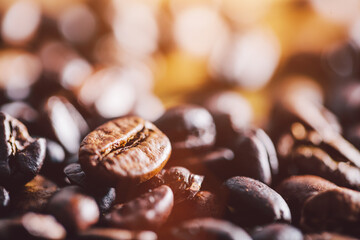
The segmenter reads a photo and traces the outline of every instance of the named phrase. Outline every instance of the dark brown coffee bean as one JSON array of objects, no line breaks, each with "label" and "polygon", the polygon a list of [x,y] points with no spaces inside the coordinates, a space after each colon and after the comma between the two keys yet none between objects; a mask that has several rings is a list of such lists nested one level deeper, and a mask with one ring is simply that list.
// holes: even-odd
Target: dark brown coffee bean
[{"label": "dark brown coffee bean", "polygon": [[265,147],[265,146],[259,139],[253,131],[247,131],[237,137],[239,138],[236,141],[236,147],[234,150],[236,160],[234,165],[232,169],[233,171],[232,176],[241,175],[253,178],[268,184],[272,183],[271,168],[270,170],[269,156]]},{"label": "dark brown coffee bean", "polygon": [[97,205],[94,199],[88,195],[86,195],[82,189],[76,186],[70,186],[62,189],[51,198],[48,204],[47,208],[47,212],[54,216],[66,229],[72,232],[76,232],[84,230],[88,228],[97,222],[99,218],[99,210]]},{"label": "dark brown coffee bean", "polygon": [[63,226],[56,221],[54,217],[50,215],[46,215],[29,212],[18,218],[12,219],[0,220],[0,238],[5,240],[18,239],[44,240],[60,240],[65,239],[66,232]]},{"label": "dark brown coffee bean", "polygon": [[229,222],[222,220],[211,218],[200,218],[191,220],[185,222],[178,227],[172,230],[171,235],[171,239],[182,240],[244,240],[250,240],[251,238],[243,229]]},{"label": "dark brown coffee bean", "polygon": [[305,175],[303,176],[293,176],[284,180],[277,186],[276,191],[284,198],[288,205],[291,211],[292,221],[293,224],[298,224],[300,220],[301,214],[301,210],[306,200],[310,197],[326,190],[337,188],[337,186],[331,182],[328,181],[320,177],[311,175]]},{"label": "dark brown coffee bean", "polygon": [[327,179],[331,181],[340,186],[348,187],[353,189],[360,190],[360,168],[353,166],[349,163],[343,162],[337,162],[332,159],[327,153],[322,150],[318,148],[301,146],[302,147],[297,148],[293,154],[293,158],[296,165],[299,170],[301,174],[313,174]]},{"label": "dark brown coffee bean", "polygon": [[24,213],[29,211],[40,212],[44,212],[47,204],[48,204],[49,200],[58,190],[58,188],[56,184],[38,174],[33,180],[27,183],[24,187],[13,189],[10,193],[11,200],[10,205],[11,211],[17,214]]},{"label": "dark brown coffee bean", "polygon": [[296,240],[303,240],[303,236],[302,232],[298,229],[290,225],[286,224],[275,223],[262,227],[261,227],[251,234],[253,240],[289,240],[287,239]]},{"label": "dark brown coffee bean", "polygon": [[39,128],[42,129],[41,134],[48,137],[58,141],[65,149],[68,153],[73,154],[77,153],[80,145],[81,139],[88,133],[89,129],[88,125],[83,117],[78,111],[65,97],[59,96],[52,96],[46,100],[43,110],[44,115]]},{"label": "dark brown coffee bean", "polygon": [[305,203],[303,209],[301,221],[301,226],[308,231],[331,231],[343,233],[349,233],[354,234],[359,237],[360,236],[360,232],[358,227],[360,222],[360,192],[344,188],[336,188],[322,192],[308,199]]},{"label": "dark brown coffee bean", "polygon": [[171,147],[169,139],[151,123],[140,118],[136,117],[126,117],[111,121],[102,125],[92,132],[82,141],[79,153],[79,161],[86,174],[113,186],[120,184],[126,184],[128,181],[137,183],[146,181],[152,177],[161,170],[166,163],[171,153]]},{"label": "dark brown coffee bean", "polygon": [[79,186],[83,188],[89,194],[94,197],[98,205],[101,212],[107,211],[112,205],[115,200],[116,194],[114,188],[110,188],[102,185],[95,180],[96,179],[92,180],[86,177],[86,174],[82,170],[80,164],[76,163],[72,163],[64,168],[64,172],[70,182],[71,183]]},{"label": "dark brown coffee bean", "polygon": [[195,105],[180,105],[175,107],[168,109],[154,124],[168,136],[171,142],[173,149],[173,153],[172,158],[176,159],[191,154],[195,151],[202,149],[211,147],[215,143],[216,132],[215,125],[212,117],[206,109]]},{"label": "dark brown coffee bean", "polygon": [[134,231],[122,229],[112,228],[93,228],[82,232],[78,234],[75,238],[77,240],[135,240],[133,239],[140,240],[156,240],[158,239],[156,233],[151,231]]},{"label": "dark brown coffee bean", "polygon": [[0,112],[0,184],[6,187],[9,187],[19,185],[23,185],[35,177],[39,173],[45,157],[46,145],[45,139],[41,138],[31,138],[26,128],[21,122],[4,113]]},{"label": "dark brown coffee bean", "polygon": [[224,187],[227,194],[227,204],[231,211],[231,215],[237,223],[243,226],[250,226],[268,224],[277,221],[291,222],[291,217],[290,210],[284,199],[275,191],[266,185],[256,180],[246,177],[233,177],[224,182]]},{"label": "dark brown coffee bean", "polygon": [[174,202],[174,196],[171,189],[167,185],[163,185],[159,187],[154,189],[149,192],[144,194],[139,197],[124,204],[115,205],[113,210],[105,216],[105,221],[107,225],[114,227],[137,230],[152,229],[156,229],[165,223],[171,212]]},{"label": "dark brown coffee bean", "polygon": [[336,233],[324,232],[322,233],[317,233],[307,234],[304,236],[304,240],[357,240],[359,239],[354,237],[343,235],[338,234]]},{"label": "dark brown coffee bean", "polygon": [[204,179],[204,176],[199,175],[191,173],[189,170],[183,167],[172,167],[168,169],[163,169],[151,179],[144,183],[140,187],[140,191],[147,191],[148,189],[152,189],[160,186],[165,184],[169,186],[172,190],[174,194],[174,198],[175,204],[183,201],[187,199],[191,199],[197,194],[201,187],[202,183]]}]

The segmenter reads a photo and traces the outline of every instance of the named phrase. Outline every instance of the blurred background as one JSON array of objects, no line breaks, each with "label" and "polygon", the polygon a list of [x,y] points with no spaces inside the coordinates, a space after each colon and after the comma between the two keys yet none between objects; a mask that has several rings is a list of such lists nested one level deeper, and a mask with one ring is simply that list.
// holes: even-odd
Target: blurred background
[{"label": "blurred background", "polygon": [[[58,1],[36,0],[0,0],[0,82],[2,110],[6,103],[26,103],[35,108],[47,100],[48,107],[57,103],[46,98],[59,92],[75,105],[79,105],[80,112],[94,112],[106,119],[132,114],[136,114],[153,121],[158,118],[166,107],[182,102],[198,102],[201,97],[220,90],[231,90],[240,94],[251,106],[252,121],[261,126],[267,117],[273,97],[277,92],[279,81],[289,74],[300,74],[312,78],[328,96],[339,83],[352,82],[359,77],[360,17],[360,1],[356,0],[240,0],[101,0],[64,0]],[[22,106],[17,108],[31,120],[32,112]]]}]

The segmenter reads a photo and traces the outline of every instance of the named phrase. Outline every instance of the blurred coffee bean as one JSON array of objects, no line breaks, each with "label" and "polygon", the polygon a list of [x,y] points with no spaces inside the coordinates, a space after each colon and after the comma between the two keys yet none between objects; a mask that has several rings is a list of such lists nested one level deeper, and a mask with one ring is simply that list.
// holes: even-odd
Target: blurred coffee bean
[{"label": "blurred coffee bean", "polygon": [[23,185],[35,177],[39,172],[44,162],[46,147],[46,140],[43,138],[32,138],[23,124],[16,119],[7,114],[0,112],[0,146],[1,150],[0,152],[1,156],[0,165],[0,184],[6,187],[11,187],[19,185]]},{"label": "blurred coffee bean", "polygon": [[58,190],[58,186],[50,180],[45,178],[38,174],[33,180],[29,182],[24,186],[20,188],[13,189],[10,193],[11,202],[10,203],[10,211],[16,214],[30,211],[39,212],[44,212],[47,204],[49,200]]},{"label": "blurred coffee bean", "polygon": [[[4,41],[12,45],[25,45],[31,41],[34,37],[40,24],[41,16],[41,8],[38,2],[32,1],[17,1],[8,9],[4,16],[2,20],[1,31]],[[21,18],[18,17],[21,16]]]},{"label": "blurred coffee bean", "polygon": [[293,155],[293,159],[297,168],[301,174],[311,174],[320,176],[333,182],[338,185],[358,190],[360,189],[360,168],[354,166],[347,162],[337,162],[321,149],[313,147],[300,146],[294,150]]},{"label": "blurred coffee bean", "polygon": [[202,183],[204,179],[204,176],[199,175],[191,173],[189,170],[183,167],[179,167],[175,166],[168,169],[163,169],[151,179],[144,183],[138,187],[143,191],[147,191],[148,189],[152,189],[160,186],[165,184],[169,186],[172,190],[174,194],[174,198],[175,204],[183,201],[187,199],[192,199],[200,190]]},{"label": "blurred coffee bean", "polygon": [[225,147],[229,147],[233,145],[233,140],[236,136],[235,131],[245,128],[249,126],[253,119],[253,110],[249,102],[243,97],[239,94],[235,92],[229,91],[223,91],[214,94],[205,100],[204,104],[211,114],[215,122],[217,135],[216,138],[216,145]]},{"label": "blurred coffee bean", "polygon": [[304,240],[356,240],[359,239],[354,237],[343,235],[338,234],[336,233],[324,232],[322,233],[316,233],[308,234],[304,235]]},{"label": "blurred coffee bean", "polygon": [[287,239],[296,240],[303,240],[303,236],[302,232],[298,229],[288,224],[274,223],[275,224],[270,224],[255,230],[251,235],[251,237],[255,240],[289,240]]},{"label": "blurred coffee bean", "polygon": [[88,132],[89,128],[84,118],[78,111],[65,97],[59,96],[52,96],[46,100],[45,104],[43,108],[42,126],[39,126],[41,134],[57,141],[62,144],[66,151],[71,154],[77,153],[82,139]]},{"label": "blurred coffee bean", "polygon": [[18,239],[44,240],[61,240],[66,238],[66,232],[63,226],[56,221],[54,217],[50,215],[46,215],[30,212],[25,214],[20,217],[12,219],[0,220],[0,238],[5,240]]},{"label": "blurred coffee bean", "polygon": [[99,218],[99,210],[97,205],[94,199],[88,195],[86,195],[82,189],[76,186],[70,186],[62,189],[53,196],[50,200],[47,206],[47,212],[55,217],[68,231],[73,232],[77,232],[82,231],[88,228],[97,222]]},{"label": "blurred coffee bean", "polygon": [[359,216],[360,206],[360,192],[344,188],[335,188],[320,193],[310,198],[305,202],[302,213],[301,222],[301,226],[307,231],[317,232],[320,231],[332,231],[341,233],[354,234],[359,238],[360,234],[358,226],[360,220]]},{"label": "blurred coffee bean", "polygon": [[39,115],[37,111],[35,109],[25,102],[17,101],[1,105],[0,111],[4,112],[17,119],[21,122],[32,132],[37,121],[38,121]]},{"label": "blurred coffee bean", "polygon": [[46,139],[46,155],[44,161],[44,163],[40,172],[43,175],[58,183],[62,183],[65,176],[64,175],[61,170],[64,167],[66,158],[66,154],[62,146],[56,142],[49,139]]},{"label": "blurred coffee bean", "polygon": [[229,222],[223,220],[211,218],[199,218],[184,222],[178,227],[174,228],[171,232],[171,239],[182,240],[241,240],[248,240],[252,239],[243,229]]},{"label": "blurred coffee bean", "polygon": [[176,159],[189,155],[195,151],[211,147],[215,143],[216,131],[214,122],[209,112],[204,108],[194,105],[180,105],[166,110],[164,114],[157,120],[153,123],[168,136],[171,142],[173,150],[172,157]]},{"label": "blurred coffee bean", "polygon": [[290,222],[291,218],[290,210],[284,199],[275,191],[266,185],[256,180],[246,177],[233,177],[224,182],[224,188],[226,192],[227,203],[234,221],[242,226],[251,226],[267,224],[277,221]]},{"label": "blurred coffee bean", "polygon": [[137,95],[135,87],[128,77],[123,71],[122,68],[109,67],[98,70],[88,77],[79,90],[78,98],[81,103],[90,109],[94,109],[102,118],[109,119],[124,116],[130,113],[135,104]]},{"label": "blurred coffee bean", "polygon": [[73,163],[68,165],[64,168],[64,172],[67,178],[69,179],[70,183],[77,185],[83,188],[89,194],[94,197],[99,207],[100,212],[104,212],[108,210],[112,205],[115,199],[116,194],[115,193],[115,189],[103,186],[95,179],[91,179],[87,178],[85,173],[82,170],[80,164],[76,163]]},{"label": "blurred coffee bean", "polygon": [[105,220],[106,224],[113,227],[137,230],[152,229],[156,229],[165,223],[171,212],[174,202],[174,196],[170,187],[163,185],[154,189],[149,192],[144,194],[139,197],[124,204],[115,205],[113,210],[105,216]]},{"label": "blurred coffee bean", "polygon": [[97,25],[96,18],[93,11],[87,5],[78,3],[72,5],[60,14],[59,19],[58,25],[59,29],[64,37],[70,42],[77,44],[84,44],[90,41],[95,34]]},{"label": "blurred coffee bean", "polygon": [[74,239],[79,240],[134,240],[132,239],[141,240],[156,240],[158,239],[156,233],[151,231],[133,231],[124,229],[112,228],[93,228],[84,231],[78,234]]},{"label": "blurred coffee bean", "polygon": [[0,186],[0,212],[1,210],[0,216],[2,213],[4,208],[6,208],[9,204],[10,199],[9,194],[9,193],[4,187]]},{"label": "blurred coffee bean", "polygon": [[[238,34],[234,34],[218,42],[218,43],[210,57],[210,72],[214,78],[234,86],[238,86],[248,90],[256,90],[262,88],[268,83],[274,72],[278,64],[280,55],[280,46],[277,38],[270,29],[260,28],[253,28]],[[258,71],[259,67],[264,71]]]},{"label": "blurred coffee bean", "polygon": [[8,100],[16,101],[24,99],[29,96],[31,88],[38,80],[41,74],[42,70],[41,62],[37,56],[29,52],[24,51],[20,50],[11,49],[8,49],[0,51],[0,72],[2,73],[0,79],[0,87],[3,91],[1,98]]},{"label": "blurred coffee bean", "polygon": [[85,173],[91,178],[97,179],[112,186],[121,185],[127,185],[128,181],[137,183],[146,181],[159,172],[165,165],[171,153],[171,145],[169,139],[157,128],[153,124],[138,117],[124,117],[105,123],[86,136],[82,142],[79,152],[79,161]]},{"label": "blurred coffee bean", "polygon": [[339,43],[333,45],[329,47],[324,51],[322,55],[322,59],[324,70],[330,78],[337,78],[342,79],[347,78],[358,77],[359,70],[358,69],[360,58],[359,50],[355,44],[351,42],[346,41],[346,42]]},{"label": "blurred coffee bean", "polygon": [[320,177],[311,175],[305,175],[303,176],[293,176],[284,180],[276,187],[276,191],[282,196],[287,203],[291,211],[292,223],[296,225],[299,223],[301,215],[301,210],[306,200],[310,197],[324,191],[331,189],[337,188],[337,186],[331,182],[328,181]]}]

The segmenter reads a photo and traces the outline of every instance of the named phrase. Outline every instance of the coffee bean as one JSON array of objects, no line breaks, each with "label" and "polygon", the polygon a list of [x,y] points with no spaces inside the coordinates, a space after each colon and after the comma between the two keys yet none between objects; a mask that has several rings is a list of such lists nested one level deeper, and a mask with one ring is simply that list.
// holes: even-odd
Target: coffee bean
[{"label": "coffee bean", "polygon": [[174,194],[174,198],[175,204],[183,201],[187,199],[191,199],[197,194],[201,187],[202,183],[204,179],[204,176],[199,175],[191,173],[188,169],[181,167],[172,167],[168,169],[163,169],[151,179],[140,186],[140,191],[142,191],[155,188],[165,184],[169,186],[172,190]]},{"label": "coffee bean", "polygon": [[[89,130],[89,128],[84,118],[72,104],[65,97],[59,96],[52,96],[46,100],[43,109],[43,114],[40,129],[40,135],[41,134],[57,141],[62,144],[66,151],[71,154],[77,153],[80,145],[81,140]],[[44,126],[46,126],[46,131],[44,127]]]},{"label": "coffee bean", "polygon": [[47,208],[47,212],[54,216],[68,231],[72,232],[76,232],[84,230],[88,228],[97,222],[99,218],[99,210],[97,205],[94,199],[90,196],[86,195],[82,189],[76,186],[70,186],[62,189],[51,198],[48,204]]},{"label": "coffee bean", "polygon": [[236,158],[235,163],[232,169],[233,171],[233,176],[241,175],[253,178],[268,184],[272,183],[271,168],[270,170],[269,156],[265,147],[265,146],[259,139],[253,131],[246,131],[238,137],[236,144],[236,149],[234,149],[235,157]]},{"label": "coffee bean", "polygon": [[216,131],[214,122],[209,112],[204,108],[194,105],[180,105],[175,107],[168,109],[154,124],[168,136],[171,142],[173,149],[172,158],[179,158],[190,155],[195,151],[211,147],[215,143]]},{"label": "coffee bean", "polygon": [[289,240],[287,239],[296,240],[303,240],[303,236],[302,232],[298,229],[290,225],[286,224],[275,223],[260,228],[251,234],[253,240]]},{"label": "coffee bean", "polygon": [[10,199],[9,194],[9,193],[4,187],[0,186],[0,217],[3,214],[4,210],[9,204]]},{"label": "coffee bean", "polygon": [[65,239],[66,232],[63,226],[56,221],[54,217],[50,215],[46,215],[30,212],[25,214],[18,218],[2,220],[0,220],[0,238],[5,240],[16,239],[21,239],[58,240]]},{"label": "coffee bean", "polygon": [[308,231],[332,231],[342,233],[354,234],[359,237],[360,233],[358,226],[360,221],[360,192],[344,188],[335,188],[320,193],[308,199],[304,205],[301,220],[301,226]]},{"label": "coffee bean", "polygon": [[302,176],[293,176],[284,180],[277,186],[276,191],[284,198],[288,205],[291,211],[292,221],[293,224],[298,224],[300,220],[301,214],[301,210],[306,200],[310,197],[324,191],[331,189],[337,188],[337,186],[331,182],[328,181],[320,177],[311,175],[306,175]]},{"label": "coffee bean", "polygon": [[256,180],[246,177],[233,177],[224,182],[224,188],[227,194],[227,203],[234,221],[243,226],[248,226],[261,225],[278,221],[291,222],[291,216],[289,208],[284,199],[275,191],[266,185]]},{"label": "coffee bean", "polygon": [[25,126],[17,120],[6,114],[1,112],[0,115],[0,158],[1,156],[0,165],[0,184],[6,187],[9,187],[18,185],[22,185],[33,179],[40,170],[45,156],[46,141],[42,138],[34,138],[30,137]]},{"label": "coffee bean", "polygon": [[358,190],[360,189],[360,168],[353,166],[349,163],[343,162],[337,162],[333,160],[330,156],[319,148],[309,147],[300,147],[294,150],[293,156],[295,163],[299,170],[303,174],[312,174],[320,176],[329,180],[337,184],[337,185],[347,187]]},{"label": "coffee bean", "polygon": [[156,229],[165,223],[171,212],[174,202],[174,197],[171,188],[165,185],[159,187],[154,189],[150,192],[144,194],[139,197],[124,204],[115,205],[113,210],[105,216],[105,220],[106,224],[113,227],[137,230],[141,230],[148,229],[146,230]]},{"label": "coffee bean", "polygon": [[156,233],[151,231],[132,231],[123,229],[111,228],[93,228],[84,231],[78,234],[75,238],[77,240],[134,240],[132,239],[141,240],[156,240],[158,239]]},{"label": "coffee bean", "polygon": [[171,235],[171,239],[182,240],[241,240],[250,240],[251,238],[243,229],[229,222],[222,220],[211,218],[200,218],[191,220],[185,222],[178,227],[172,230]]},{"label": "coffee bean", "polygon": [[86,177],[86,174],[82,170],[80,164],[76,163],[72,163],[64,168],[64,172],[67,177],[71,183],[77,185],[81,187],[90,195],[94,197],[98,205],[101,212],[107,211],[112,205],[115,200],[116,194],[114,188],[110,188],[102,185],[97,182]]},{"label": "coffee bean", "polygon": [[49,200],[58,190],[58,186],[50,180],[45,178],[38,174],[33,180],[29,182],[24,186],[20,188],[13,189],[10,193],[11,202],[10,203],[10,208],[11,212],[15,214],[24,213],[29,211],[40,212],[44,212],[47,204],[48,204]]},{"label": "coffee bean", "polygon": [[127,117],[114,120],[104,124],[99,127],[92,132],[82,141],[79,153],[79,161],[86,174],[113,186],[130,182],[140,183],[148,180],[161,170],[166,163],[171,153],[171,147],[169,139],[151,123],[140,118],[136,117]]}]

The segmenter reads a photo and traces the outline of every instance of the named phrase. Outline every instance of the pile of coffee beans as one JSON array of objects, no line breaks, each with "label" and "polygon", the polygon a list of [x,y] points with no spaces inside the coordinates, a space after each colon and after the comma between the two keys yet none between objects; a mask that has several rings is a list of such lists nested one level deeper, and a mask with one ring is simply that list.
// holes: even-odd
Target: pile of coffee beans
[{"label": "pile of coffee beans", "polygon": [[[129,1],[107,0],[67,1],[0,1],[0,240],[88,240],[351,240],[360,239],[360,48],[349,35],[336,45],[319,50],[303,52],[297,49],[280,61],[280,46],[272,32],[246,22],[246,7],[255,8],[260,1],[237,1],[240,5],[232,11],[219,1],[218,12],[206,2],[194,7],[187,1]],[[289,12],[305,12],[312,0],[288,2]],[[193,77],[206,76],[207,81],[187,91]],[[160,79],[164,75],[179,79],[176,83]]]}]

